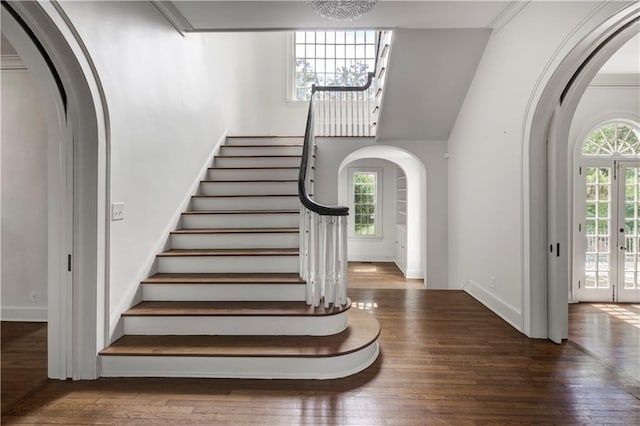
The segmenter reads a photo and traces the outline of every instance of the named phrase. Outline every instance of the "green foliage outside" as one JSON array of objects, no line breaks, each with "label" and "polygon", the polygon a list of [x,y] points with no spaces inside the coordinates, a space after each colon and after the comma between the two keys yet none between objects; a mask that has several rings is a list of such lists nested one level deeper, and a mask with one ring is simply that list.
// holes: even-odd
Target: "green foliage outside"
[{"label": "green foliage outside", "polygon": [[364,236],[376,234],[375,223],[375,205],[376,201],[375,186],[375,174],[371,173],[354,173],[354,225],[355,234]]}]

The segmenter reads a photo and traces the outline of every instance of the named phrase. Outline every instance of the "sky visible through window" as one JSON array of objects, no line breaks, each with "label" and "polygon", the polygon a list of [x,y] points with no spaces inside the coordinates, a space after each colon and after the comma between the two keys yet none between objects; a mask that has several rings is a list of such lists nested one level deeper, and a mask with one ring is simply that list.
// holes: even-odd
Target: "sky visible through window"
[{"label": "sky visible through window", "polygon": [[311,85],[362,86],[367,82],[367,72],[373,72],[375,67],[377,32],[372,30],[363,30],[359,31],[331,31],[295,32],[295,100],[309,100]]}]

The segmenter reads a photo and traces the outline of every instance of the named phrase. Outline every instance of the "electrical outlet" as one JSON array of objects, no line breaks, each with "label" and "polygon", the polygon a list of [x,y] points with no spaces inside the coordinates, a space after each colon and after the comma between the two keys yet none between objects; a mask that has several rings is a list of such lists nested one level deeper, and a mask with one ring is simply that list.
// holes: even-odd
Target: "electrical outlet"
[{"label": "electrical outlet", "polygon": [[493,275],[491,278],[491,288],[495,289],[496,287],[496,279]]},{"label": "electrical outlet", "polygon": [[32,303],[36,303],[38,298],[38,296],[37,292],[33,291],[31,291],[30,295],[30,299]]},{"label": "electrical outlet", "polygon": [[125,209],[124,211],[125,203],[123,202],[118,202],[116,203],[112,203],[112,212],[111,210],[112,221],[123,220],[125,217]]}]

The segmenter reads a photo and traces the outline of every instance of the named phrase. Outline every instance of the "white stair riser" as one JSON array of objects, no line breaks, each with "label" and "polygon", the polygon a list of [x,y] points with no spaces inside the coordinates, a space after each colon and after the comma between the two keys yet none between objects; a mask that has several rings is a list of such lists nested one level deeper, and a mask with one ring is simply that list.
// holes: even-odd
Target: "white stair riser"
[{"label": "white stair riser", "polygon": [[298,180],[299,170],[296,166],[295,168],[281,169],[228,169],[215,168],[209,169],[207,177],[211,180]]},{"label": "white stair riser", "polygon": [[295,182],[201,182],[201,195],[253,195],[276,194],[297,195],[297,181]]},{"label": "white stair riser", "polygon": [[227,138],[225,142],[225,146],[250,145],[298,145],[302,144],[304,138],[300,137],[278,138],[279,137],[267,138],[258,138],[244,137],[242,138]]},{"label": "white stair riser", "polygon": [[269,273],[299,273],[299,261],[298,254],[294,256],[194,256],[158,257],[158,273],[256,273],[260,272]]},{"label": "white stair riser", "polygon": [[287,232],[289,233],[244,233],[222,234],[172,234],[171,239],[171,247],[174,249],[190,249],[247,248],[297,248],[299,243],[299,233]]},{"label": "white stair riser", "polygon": [[231,197],[209,198],[193,198],[193,209],[197,210],[281,210],[300,209],[300,202],[297,196],[275,197]]},{"label": "white stair riser", "polygon": [[343,355],[327,357],[190,357],[168,356],[101,356],[101,376],[106,377],[179,377],[224,378],[279,379],[332,379],[350,376],[365,369],[375,361],[379,354],[379,345],[377,341],[357,351]]},{"label": "white stair riser", "polygon": [[219,155],[239,156],[274,155],[302,155],[302,147],[293,145],[289,146],[232,146],[222,146]]},{"label": "white stair riser", "polygon": [[219,156],[214,159],[214,166],[219,167],[300,167],[300,157],[229,157]]},{"label": "white stair riser", "polygon": [[150,301],[305,301],[305,284],[250,284],[198,284],[176,283],[174,284],[143,284],[143,300]]},{"label": "white stair riser", "polygon": [[299,227],[299,213],[285,214],[266,214],[206,214],[182,215],[182,227],[186,229],[200,229],[207,228],[211,229],[218,228],[255,228],[257,223],[262,227],[268,228],[283,227]]},{"label": "white stair riser", "polygon": [[348,322],[347,310],[339,314],[319,317],[263,316],[156,316],[124,316],[124,333],[128,335],[303,335],[324,336],[336,334],[346,329]]}]

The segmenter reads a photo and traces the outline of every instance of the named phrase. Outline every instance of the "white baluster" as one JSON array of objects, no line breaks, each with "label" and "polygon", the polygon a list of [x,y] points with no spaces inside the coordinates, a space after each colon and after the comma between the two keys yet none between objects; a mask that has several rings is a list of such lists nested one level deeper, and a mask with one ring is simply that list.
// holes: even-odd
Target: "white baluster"
[{"label": "white baluster", "polygon": [[313,251],[311,258],[312,260],[312,267],[311,269],[313,278],[312,282],[313,290],[313,305],[317,307],[320,303],[321,296],[321,274],[319,273],[321,264],[321,251],[320,249],[322,241],[320,229],[321,227],[320,216],[314,212],[312,215],[312,234],[313,240],[311,246],[310,246]]},{"label": "white baluster", "polygon": [[353,97],[353,92],[348,92],[349,94],[350,102],[349,102],[351,105],[351,134],[350,132],[349,136],[355,136],[354,129],[354,123],[355,113],[354,115],[355,106],[353,103],[354,95]]},{"label": "white baluster", "polygon": [[307,262],[307,273],[306,296],[306,301],[308,305],[314,304],[314,292],[315,274],[314,270],[315,262],[314,246],[315,242],[315,234],[313,217],[314,213],[308,210],[308,234],[307,249],[308,253]]},{"label": "white baluster", "polygon": [[307,253],[306,252],[305,239],[306,231],[306,210],[302,205],[300,209],[299,222],[299,269],[301,278],[306,281],[307,276],[306,273],[306,261],[305,261]]},{"label": "white baluster", "polygon": [[339,266],[338,279],[338,287],[337,291],[338,295],[338,301],[341,306],[347,303],[347,278],[348,268],[347,243],[348,221],[348,216],[343,216],[339,218],[338,232],[339,238],[339,247],[338,262]]},{"label": "white baluster", "polygon": [[334,216],[325,216],[324,218],[326,226],[325,231],[325,265],[324,272],[325,276],[324,285],[324,294],[325,296],[324,303],[325,309],[335,302],[335,256],[334,221]]}]

